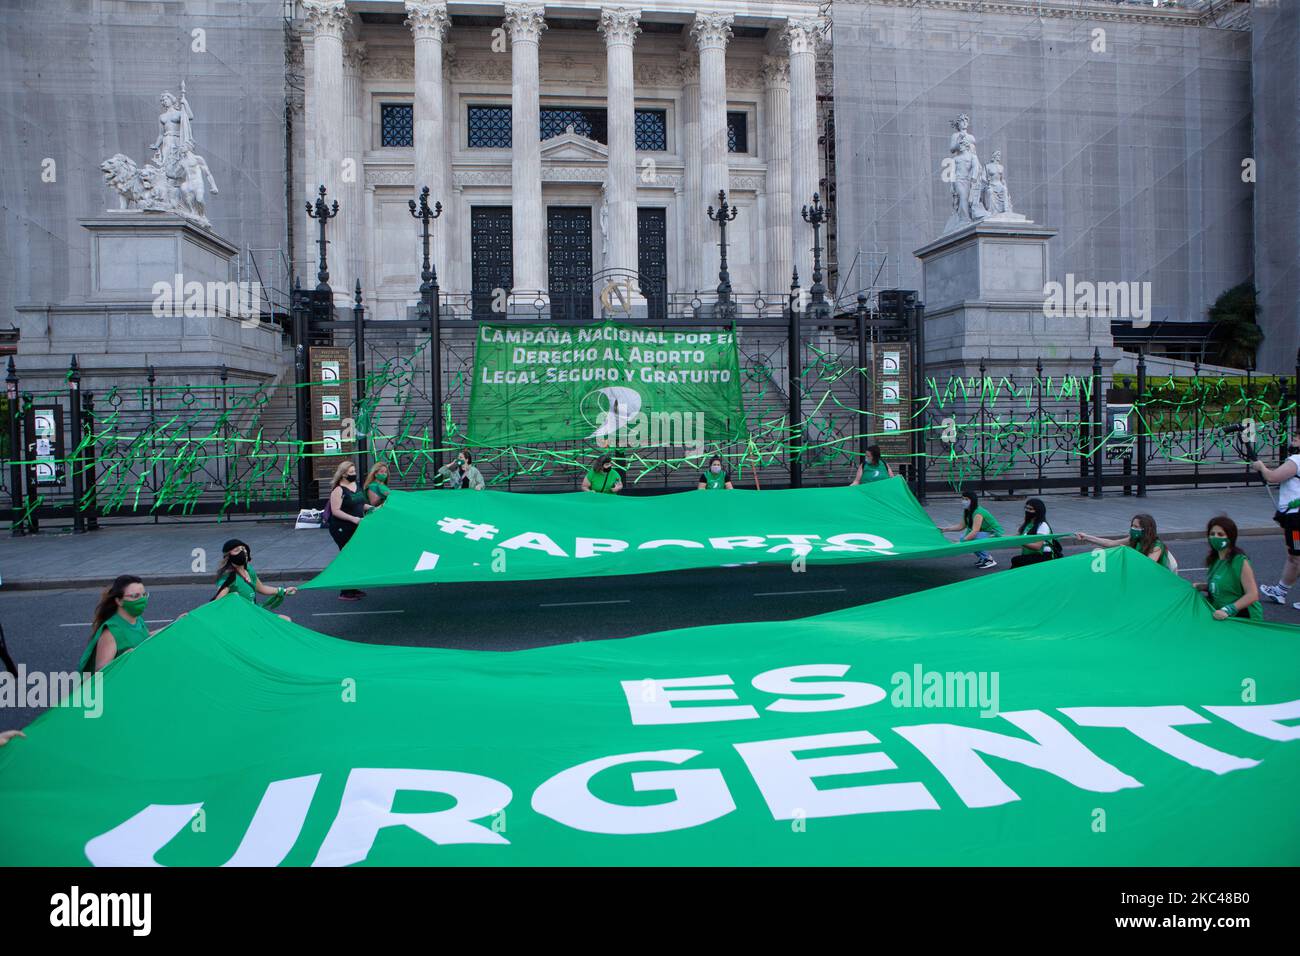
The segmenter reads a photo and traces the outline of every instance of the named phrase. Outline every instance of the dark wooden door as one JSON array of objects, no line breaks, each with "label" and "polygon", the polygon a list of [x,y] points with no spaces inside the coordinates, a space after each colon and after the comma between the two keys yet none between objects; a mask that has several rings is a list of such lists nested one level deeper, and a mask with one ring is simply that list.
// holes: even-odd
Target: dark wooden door
[{"label": "dark wooden door", "polygon": [[638,208],[638,260],[639,282],[642,294],[647,299],[647,315],[652,320],[665,318],[667,309],[666,279],[667,263],[666,236],[666,210],[662,208]]}]

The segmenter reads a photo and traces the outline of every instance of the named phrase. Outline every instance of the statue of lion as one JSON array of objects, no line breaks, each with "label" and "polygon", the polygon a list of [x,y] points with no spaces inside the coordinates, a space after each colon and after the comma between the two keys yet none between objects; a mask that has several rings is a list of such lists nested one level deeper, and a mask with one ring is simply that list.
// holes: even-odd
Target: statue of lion
[{"label": "statue of lion", "polygon": [[139,168],[129,156],[119,153],[100,164],[106,184],[117,192],[121,210],[136,209],[165,211],[174,208],[175,202],[171,196],[168,182],[161,170],[151,164]]}]

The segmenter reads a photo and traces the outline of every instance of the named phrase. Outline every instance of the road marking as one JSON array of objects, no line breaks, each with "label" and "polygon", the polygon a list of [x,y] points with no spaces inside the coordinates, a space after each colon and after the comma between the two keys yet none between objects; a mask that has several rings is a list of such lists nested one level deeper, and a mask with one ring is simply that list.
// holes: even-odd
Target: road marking
[{"label": "road marking", "polygon": [[539,607],[558,607],[581,606],[602,605],[630,603],[630,599],[622,599],[618,600],[595,601],[577,602],[570,602],[548,603],[539,604]]},{"label": "road marking", "polygon": [[349,616],[368,615],[399,614],[404,613],[404,609],[392,609],[388,610],[374,610],[343,612],[314,612],[311,616]]},{"label": "road marking", "polygon": [[803,590],[772,592],[756,592],[753,596],[782,596],[804,594],[837,593],[846,591],[842,586],[841,588],[810,590]]},{"label": "road marking", "polygon": [[1184,568],[1180,567],[1179,570],[1180,573],[1191,572],[1204,571],[1208,569],[1204,567],[1194,568]]}]

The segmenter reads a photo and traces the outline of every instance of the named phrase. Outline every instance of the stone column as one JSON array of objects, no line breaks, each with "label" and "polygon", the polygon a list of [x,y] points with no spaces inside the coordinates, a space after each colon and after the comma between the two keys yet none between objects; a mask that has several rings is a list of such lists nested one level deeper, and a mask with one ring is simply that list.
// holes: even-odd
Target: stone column
[{"label": "stone column", "polygon": [[340,226],[344,219],[359,216],[362,210],[345,208],[341,190],[341,179],[346,108],[344,96],[344,32],[351,21],[343,0],[304,0],[303,6],[314,40],[312,63],[312,108],[315,122],[314,151],[316,166],[308,186],[313,197],[320,185],[326,186],[329,200],[338,199],[340,203],[339,219],[327,225],[327,238],[332,241],[328,251],[331,287],[336,294],[351,294],[345,287],[347,260],[340,254],[346,251]]},{"label": "stone column", "polygon": [[819,191],[819,164],[817,144],[817,114],[815,56],[815,46],[822,23],[817,17],[789,21],[783,35],[789,47],[791,142],[791,212],[793,261],[804,289],[812,287],[812,228],[801,217],[802,206],[811,205],[813,194]]},{"label": "stone column", "polygon": [[[302,35],[304,91],[303,98],[303,124],[300,132],[304,158],[302,173],[304,197],[291,211],[292,216],[297,214],[294,210],[302,208],[302,203],[314,201],[318,184],[319,167],[316,156],[316,111],[314,105],[315,66],[314,55],[315,37],[310,31],[304,31]],[[295,221],[295,234],[299,239],[300,247],[296,251],[295,274],[306,276],[314,275],[315,245],[309,229],[304,227],[305,217]]]},{"label": "stone column", "polygon": [[699,60],[695,51],[687,50],[680,54],[680,65],[683,77],[682,104],[683,127],[684,196],[680,213],[684,226],[683,235],[685,247],[684,259],[686,264],[682,277],[683,291],[701,292],[707,280],[704,268],[707,264],[701,252],[707,242],[703,179],[700,124],[700,77]]},{"label": "stone column", "polygon": [[535,290],[546,290],[548,283],[546,256],[546,221],[542,202],[541,179],[539,92],[539,42],[541,32],[546,29],[543,4],[506,4],[504,25],[511,35],[512,73],[512,180],[513,276],[515,289],[524,290],[526,296],[531,297]]},{"label": "stone column", "polygon": [[[700,91],[700,130],[703,192],[690,214],[703,217],[709,205],[718,206],[718,191],[728,189],[728,148],[726,118],[727,92],[725,58],[726,45],[731,35],[732,16],[722,14],[697,14],[691,32],[699,47]],[[706,219],[703,224],[708,241],[706,246],[700,250],[703,274],[708,275],[716,274],[718,261],[717,252],[709,253],[705,249],[716,249],[716,237]],[[714,288],[716,283],[709,282],[703,288]]]},{"label": "stone column", "polygon": [[791,183],[790,72],[788,58],[783,56],[766,56],[762,70],[766,92],[766,122],[765,145],[767,156],[767,220],[765,224],[767,257],[767,268],[762,289],[770,298],[788,290],[793,262]]},{"label": "stone column", "polygon": [[349,307],[354,304],[354,286],[359,279],[367,296],[373,292],[362,245],[366,219],[363,158],[367,143],[367,132],[363,119],[365,115],[363,79],[366,51],[364,42],[346,44],[344,51],[343,95],[344,115],[342,163],[339,198],[341,209],[337,224],[336,243],[331,250],[331,284],[336,294],[336,302],[344,301]]},{"label": "stone column", "polygon": [[425,185],[430,189],[430,203],[443,202],[443,216],[433,223],[432,257],[441,285],[447,285],[449,263],[447,256],[446,225],[450,205],[447,155],[446,151],[448,130],[444,117],[444,98],[443,43],[450,24],[445,3],[428,0],[406,0],[405,6],[408,16],[406,23],[414,36],[414,75],[415,91],[413,135],[415,175],[414,188],[416,196]]},{"label": "stone column", "polygon": [[608,144],[607,177],[608,255],[603,266],[635,271],[638,267],[637,228],[637,174],[635,144],[635,112],[633,58],[633,44],[639,29],[639,12],[617,7],[602,9],[599,29],[605,38],[607,51],[607,114]]}]

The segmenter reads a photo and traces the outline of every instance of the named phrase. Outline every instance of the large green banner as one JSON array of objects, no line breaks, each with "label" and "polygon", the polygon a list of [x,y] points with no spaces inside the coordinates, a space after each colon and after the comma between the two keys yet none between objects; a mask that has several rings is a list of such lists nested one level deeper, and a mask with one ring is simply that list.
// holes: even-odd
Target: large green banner
[{"label": "large green banner", "polygon": [[1016,547],[1048,536],[1010,537],[955,543],[946,539],[900,477],[863,485],[813,489],[693,491],[658,496],[624,497],[583,492],[553,495],[453,491],[393,492],[381,508],[367,515],[346,547],[306,588],[365,587],[459,581],[495,581],[641,573],[759,562],[767,564],[854,562],[967,554],[984,549]]},{"label": "large green banner", "polygon": [[510,653],[376,646],[324,637],[233,597],[200,607],[106,668],[98,717],[70,706],[47,712],[0,752],[0,863],[10,865],[828,865],[1295,865],[1300,863],[1300,628],[1214,618],[1192,586],[1127,548],[1037,565],[807,619],[699,627],[618,640],[588,641]]},{"label": "large green banner", "polygon": [[658,330],[607,323],[583,327],[536,325],[480,325],[477,334],[467,439],[479,447],[592,439],[625,448],[674,446],[692,448],[702,454],[704,442],[728,442],[743,439],[746,429],[734,331],[679,329]]}]

